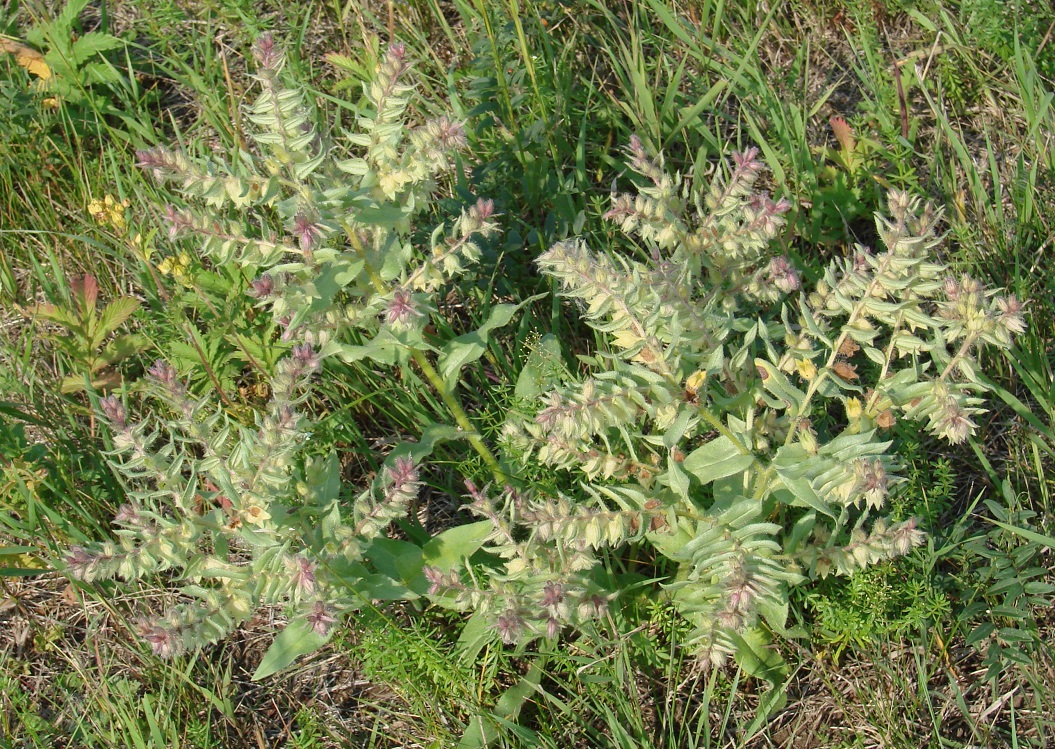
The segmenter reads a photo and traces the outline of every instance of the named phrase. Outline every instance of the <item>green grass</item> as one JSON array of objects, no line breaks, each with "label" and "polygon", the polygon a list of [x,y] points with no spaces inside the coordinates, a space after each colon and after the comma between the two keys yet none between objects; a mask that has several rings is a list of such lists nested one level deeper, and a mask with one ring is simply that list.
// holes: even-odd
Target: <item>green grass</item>
[{"label": "green grass", "polygon": [[[1055,740],[1051,551],[990,519],[1053,536],[1055,273],[1051,263],[1055,201],[1054,15],[1017,16],[1000,0],[860,4],[833,0],[779,4],[763,15],[754,3],[658,0],[635,3],[493,0],[412,0],[390,4],[113,1],[80,17],[81,32],[100,25],[135,42],[105,57],[122,76],[113,84],[69,81],[95,97],[47,108],[10,55],[0,61],[0,515],[0,747],[93,746],[455,746],[478,715],[498,746],[869,746],[1046,746]],[[943,205],[955,265],[1031,300],[1029,324],[1009,365],[985,363],[998,395],[975,447],[941,462],[934,445],[907,437],[903,460],[916,467],[898,502],[933,529],[930,545],[869,577],[826,583],[824,602],[795,601],[803,638],[781,641],[792,670],[780,696],[731,668],[704,673],[676,647],[681,633],[662,604],[629,596],[604,629],[550,652],[468,651],[456,644],[465,620],[428,611],[372,612],[308,662],[258,685],[248,679],[274,631],[268,620],[255,621],[227,646],[162,664],[131,639],[131,611],[159,603],[129,585],[70,588],[55,574],[28,575],[66,545],[104,534],[124,491],[106,464],[106,439],[83,394],[59,394],[57,383],[71,368],[18,311],[34,303],[66,300],[71,278],[88,271],[100,279],[102,300],[134,293],[144,304],[133,326],[149,338],[149,350],[120,369],[132,387],[153,358],[203,348],[200,367],[188,353],[185,368],[202,392],[219,392],[236,414],[251,415],[256,370],[229,341],[233,335],[268,335],[257,322],[231,315],[242,289],[183,289],[157,267],[170,250],[159,217],[165,197],[134,165],[134,148],[177,139],[190,150],[235,152],[247,87],[244,57],[255,34],[271,28],[293,48],[293,65],[312,77],[319,102],[345,101],[341,117],[352,118],[359,88],[391,30],[407,42],[424,81],[414,112],[423,117],[447,97],[470,126],[473,161],[464,185],[497,200],[507,234],[486,252],[480,275],[450,299],[455,332],[473,329],[489,296],[518,299],[550,288],[533,273],[532,259],[554,241],[580,231],[598,248],[618,242],[601,220],[613,178],[626,185],[621,149],[635,132],[681,170],[703,172],[731,150],[757,144],[797,209],[784,242],[812,275],[853,241],[874,241],[870,219],[889,185],[911,189]],[[352,481],[379,469],[382,445],[417,433],[444,409],[424,378],[393,382],[360,364],[327,366],[317,443],[354,455],[345,470]],[[582,327],[547,298],[468,372],[472,408],[494,434],[533,333],[555,330],[570,355],[594,348]],[[440,454],[429,492],[455,516],[465,452],[453,447]],[[127,229],[96,224],[86,206],[107,194],[130,201]],[[25,3],[0,18],[0,30],[15,36],[52,16],[42,4]],[[831,117],[849,122],[858,146],[849,153],[832,134]],[[948,603],[907,613],[894,611],[925,594]],[[136,257],[132,239],[153,232],[154,257]],[[329,50],[348,56],[351,65],[339,69],[322,59]],[[865,637],[853,622],[889,615]]]}]

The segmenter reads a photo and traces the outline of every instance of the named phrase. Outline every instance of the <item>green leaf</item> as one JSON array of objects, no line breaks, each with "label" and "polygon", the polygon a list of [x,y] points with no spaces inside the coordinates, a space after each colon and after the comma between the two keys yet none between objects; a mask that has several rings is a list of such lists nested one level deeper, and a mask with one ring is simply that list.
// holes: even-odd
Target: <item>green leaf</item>
[{"label": "green leaf", "polygon": [[144,336],[137,333],[120,336],[110,341],[103,352],[105,361],[111,364],[115,363],[134,355],[144,350],[148,347],[148,339]]},{"label": "green leaf", "polygon": [[420,463],[432,453],[436,445],[443,442],[463,440],[467,433],[455,426],[445,424],[431,423],[423,431],[420,440],[416,442],[408,441],[400,443],[389,454],[385,461],[386,465],[393,465],[397,458],[406,456],[411,458],[415,464]]},{"label": "green leaf", "polygon": [[[420,582],[416,578],[422,578],[423,556],[422,549],[416,545],[405,541],[381,537],[376,537],[364,552],[364,557],[370,561],[378,571],[394,579],[408,584],[411,588],[420,587]],[[418,581],[418,586],[410,584]]]},{"label": "green leaf", "polygon": [[663,434],[663,443],[664,447],[671,449],[680,443],[684,436],[694,416],[693,409],[687,408],[683,408],[679,413],[672,425]]},{"label": "green leaf", "polygon": [[140,304],[139,300],[131,297],[122,297],[111,302],[99,316],[96,333],[99,340],[93,344],[97,346],[100,341],[114,331],[135,313]]},{"label": "green leaf", "polygon": [[1016,526],[994,519],[988,521],[1007,531],[1034,543],[1042,545],[1051,548],[1055,548],[1055,537],[1047,536],[1028,529]]},{"label": "green leaf", "polygon": [[380,574],[372,574],[364,577],[355,586],[358,591],[363,594],[364,598],[371,600],[391,601],[416,600],[420,595],[411,590],[407,585],[401,584],[388,575]]},{"label": "green leaf", "polygon": [[763,596],[758,599],[758,610],[765,622],[778,634],[784,634],[786,627],[789,608],[787,591],[781,586],[781,593],[779,598]]},{"label": "green leaf", "polygon": [[306,458],[304,467],[305,483],[310,489],[308,501],[319,506],[324,506],[337,499],[339,495],[341,485],[340,464],[336,452],[332,450],[323,458]]},{"label": "green leaf", "polygon": [[476,330],[458,337],[448,342],[441,350],[437,362],[439,371],[448,389],[453,390],[464,366],[477,360],[482,356],[486,348],[490,332],[509,323],[516,312],[526,305],[544,296],[537,295],[527,299],[519,304],[500,304],[493,307],[487,320]]},{"label": "green leaf", "polygon": [[296,659],[319,649],[328,641],[329,635],[324,636],[316,633],[305,619],[296,619],[290,623],[276,638],[265,654],[252,677],[252,681],[259,681],[288,667]]},{"label": "green leaf", "polygon": [[786,679],[788,672],[788,667],[784,659],[772,644],[771,638],[762,630],[756,627],[740,633],[733,631],[726,631],[736,647],[734,658],[743,670],[750,675],[768,682],[775,687]]},{"label": "green leaf", "polygon": [[490,745],[499,738],[499,726],[515,720],[530,695],[538,690],[542,675],[542,669],[537,661],[531,664],[526,675],[501,695],[492,714],[479,714],[471,718],[458,745],[458,749],[481,749]]},{"label": "green leaf", "polygon": [[124,43],[119,39],[106,33],[96,32],[89,32],[80,36],[72,46],[73,56],[72,65],[80,67],[91,57],[103,52],[121,47]]},{"label": "green leaf", "polygon": [[763,387],[779,399],[779,403],[770,403],[773,407],[796,410],[800,410],[806,398],[806,394],[793,385],[783,372],[771,363],[763,359],[756,358],[755,363],[762,381]]},{"label": "green leaf", "polygon": [[395,226],[404,219],[408,212],[406,209],[394,204],[388,203],[382,205],[369,205],[359,208],[355,215],[355,220],[359,223],[390,228]]},{"label": "green leaf", "polygon": [[479,549],[493,528],[492,522],[484,520],[474,523],[453,527],[437,535],[422,548],[422,556],[424,563],[437,568],[444,572],[448,572]]},{"label": "green leaf", "polygon": [[531,402],[549,390],[559,381],[564,369],[560,341],[552,334],[546,334],[531,352],[518,378],[515,388],[515,395],[518,400]]},{"label": "green leaf", "polygon": [[782,684],[776,684],[760,696],[754,718],[743,733],[742,745],[746,745],[751,739],[768,726],[773,716],[778,712],[783,709],[787,702],[787,692]]},{"label": "green leaf", "polygon": [[668,470],[666,474],[666,478],[667,484],[678,497],[687,502],[689,501],[689,495],[690,483],[689,478],[682,466],[677,463],[671,455],[668,459]]},{"label": "green leaf", "polygon": [[28,577],[43,574],[53,570],[45,568],[38,569],[30,568],[6,567],[0,567],[0,577]]},{"label": "green leaf", "polygon": [[779,491],[774,492],[774,496],[785,503],[793,506],[806,507],[833,519],[838,517],[829,504],[820,497],[809,480],[805,478],[788,475],[777,468],[779,478],[790,496],[790,502],[786,495],[782,496]]},{"label": "green leaf", "polygon": [[398,363],[406,354],[400,342],[392,336],[390,331],[384,329],[375,338],[365,345],[338,345],[333,352],[348,364],[363,359],[371,359],[380,363],[389,365]]},{"label": "green leaf", "polygon": [[459,663],[470,665],[477,663],[477,656],[484,646],[495,639],[495,631],[485,613],[478,609],[468,619],[456,644],[455,649],[458,654]]},{"label": "green leaf", "polygon": [[716,480],[742,472],[751,466],[755,459],[752,453],[743,453],[741,448],[726,436],[720,436],[691,452],[680,465],[682,469],[695,477],[704,485]]}]

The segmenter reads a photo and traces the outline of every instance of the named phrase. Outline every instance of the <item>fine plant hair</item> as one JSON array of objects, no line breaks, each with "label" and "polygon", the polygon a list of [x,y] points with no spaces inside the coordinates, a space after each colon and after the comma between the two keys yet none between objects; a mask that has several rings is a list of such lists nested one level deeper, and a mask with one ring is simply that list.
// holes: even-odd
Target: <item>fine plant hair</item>
[{"label": "fine plant hair", "polygon": [[[772,632],[785,633],[789,587],[832,574],[844,575],[908,552],[925,538],[915,518],[893,523],[882,514],[901,467],[892,451],[892,428],[900,418],[922,423],[930,434],[954,444],[972,435],[985,388],[977,372],[976,353],[984,344],[1006,349],[1024,326],[1020,300],[984,289],[970,276],[955,277],[936,257],[940,212],[899,191],[890,191],[886,216],[875,217],[882,248],[855,247],[847,257],[832,262],[812,290],[805,290],[790,258],[768,253],[789,206],[754,188],[763,166],[755,148],[734,155],[731,173],[703,186],[671,176],[635,136],[628,149],[629,165],[643,183],[636,193],[615,195],[606,217],[643,248],[644,261],[600,253],[578,238],[556,243],[536,261],[609,344],[606,350],[582,359],[589,375],[525,373],[539,379],[526,389],[538,394],[533,416],[511,415],[503,435],[508,456],[570,475],[577,490],[570,496],[508,490],[499,497],[475,490],[472,509],[495,524],[486,546],[508,561],[484,586],[467,585],[455,572],[432,576],[435,592],[449,591],[455,605],[488,607],[505,640],[554,635],[589,611],[565,604],[563,595],[596,589],[601,553],[646,544],[674,564],[661,588],[692,627],[689,643],[705,661],[720,665],[729,654],[759,653]],[[592,592],[594,608],[604,605],[617,591]]]},{"label": "fine plant hair", "polygon": [[[117,540],[71,549],[64,558],[69,574],[84,581],[115,577],[132,580],[163,571],[179,580],[187,600],[158,618],[141,620],[140,631],[158,655],[167,656],[220,640],[263,605],[290,605],[293,633],[321,644],[341,614],[371,601],[418,597],[400,581],[379,573],[371,563],[391,522],[405,517],[421,485],[418,463],[439,439],[469,439],[498,477],[505,477],[469,421],[454,391],[461,367],[480,356],[489,330],[507,322],[516,307],[502,304],[470,342],[454,338],[431,358],[423,333],[436,309],[434,294],[480,256],[478,241],[498,231],[492,202],[480,198],[451,223],[424,232],[429,245],[417,247],[410,237],[422,234],[421,220],[466,143],[463,125],[446,115],[412,128],[405,112],[415,87],[407,81],[410,66],[403,44],[390,44],[373,79],[364,85],[364,100],[355,132],[336,134],[322,127],[303,88],[285,79],[283,54],[269,35],[254,46],[260,94],[249,110],[251,150],[241,150],[229,164],[195,157],[163,146],[138,153],[140,165],[160,180],[174,184],[188,205],[167,208],[170,239],[192,238],[203,262],[236,267],[252,280],[249,303],[271,312],[282,334],[274,344],[286,352],[270,380],[270,400],[252,425],[238,422],[217,403],[193,395],[172,366],[160,361],[149,370],[148,388],[162,407],[138,422],[115,395],[99,401],[99,411],[113,431],[113,465],[128,482],[127,500],[115,519]],[[347,361],[369,358],[386,365],[416,364],[438,390],[458,427],[435,431],[428,441],[396,447],[375,480],[351,503],[343,502],[338,456],[304,457],[313,422],[305,409],[313,378],[331,355]]]},{"label": "fine plant hair", "polygon": [[[972,434],[985,390],[974,358],[984,344],[1006,349],[1024,327],[1022,302],[986,289],[935,260],[940,212],[896,190],[876,222],[881,248],[856,247],[807,291],[790,257],[770,253],[790,205],[755,188],[764,167],[755,148],[734,155],[731,169],[708,184],[671,175],[635,136],[627,152],[639,189],[614,196],[607,217],[642,250],[638,260],[594,251],[581,238],[558,242],[536,260],[607,344],[583,361],[585,377],[564,370],[555,338],[542,337],[516,385],[521,401],[505,421],[500,462],[457,398],[461,369],[484,354],[490,332],[511,321],[522,305],[496,304],[480,329],[439,344],[424,331],[437,312],[436,293],[480,257],[478,241],[499,231],[492,203],[479,199],[450,224],[422,233],[421,220],[466,139],[461,124],[445,116],[411,129],[406,121],[408,64],[403,46],[391,44],[366,92],[356,132],[338,135],[320,127],[304,90],[285,81],[281,50],[266,36],[254,47],[261,93],[249,112],[254,148],[228,163],[200,160],[163,147],[140,153],[141,166],[176,186],[190,207],[168,209],[171,236],[196,238],[202,259],[235,266],[251,278],[254,301],[273,316],[289,349],[272,376],[270,401],[252,425],[236,422],[221,406],[193,396],[168,363],[151,368],[150,386],[166,410],[136,422],[116,395],[99,401],[100,411],[114,432],[114,465],[128,480],[128,500],[116,518],[118,540],[70,550],[64,561],[79,579],[175,574],[189,600],[140,627],[155,652],[166,656],[222,639],[263,604],[289,604],[293,617],[256,675],[271,673],[324,641],[341,615],[372,601],[420,598],[475,614],[477,629],[512,646],[590,626],[620,594],[615,566],[622,552],[653,560],[663,595],[687,621],[690,647],[707,663],[720,664],[730,655],[757,666],[773,633],[786,633],[789,587],[831,574],[843,575],[906,553],[924,540],[916,519],[893,522],[883,516],[888,497],[900,480],[891,431],[898,420],[919,421],[932,435],[956,444]],[[437,426],[391,452],[376,480],[345,504],[337,455],[304,457],[312,420],[305,407],[313,379],[329,357],[417,369],[437,392],[452,426]],[[392,524],[406,517],[422,482],[421,461],[444,439],[467,440],[494,481],[466,481],[472,523],[449,529],[420,546],[388,536]]]}]

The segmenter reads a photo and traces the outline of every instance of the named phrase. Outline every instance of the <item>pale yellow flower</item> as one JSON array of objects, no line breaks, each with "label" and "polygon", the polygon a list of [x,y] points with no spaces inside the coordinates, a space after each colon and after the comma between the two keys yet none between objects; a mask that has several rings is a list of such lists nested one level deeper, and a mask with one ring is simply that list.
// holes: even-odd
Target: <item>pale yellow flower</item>
[{"label": "pale yellow flower", "polygon": [[807,382],[811,381],[817,376],[817,369],[812,360],[804,359],[796,362],[795,367],[800,377]]},{"label": "pale yellow flower", "polygon": [[270,514],[263,508],[258,505],[249,505],[242,510],[242,518],[245,523],[252,525],[261,525],[272,518]]}]

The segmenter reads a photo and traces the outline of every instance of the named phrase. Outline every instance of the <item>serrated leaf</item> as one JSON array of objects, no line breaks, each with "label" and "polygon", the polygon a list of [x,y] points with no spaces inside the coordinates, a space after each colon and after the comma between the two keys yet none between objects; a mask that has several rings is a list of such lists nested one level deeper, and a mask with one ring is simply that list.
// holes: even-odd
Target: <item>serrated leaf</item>
[{"label": "serrated leaf", "polygon": [[101,53],[121,47],[124,43],[119,39],[103,32],[89,32],[79,36],[72,46],[72,64],[76,67],[80,67],[92,57]]},{"label": "serrated leaf", "polygon": [[139,301],[131,296],[122,296],[109,304],[99,316],[99,320],[96,326],[96,335],[99,340],[113,332],[132,316],[139,307]]},{"label": "serrated leaf", "polygon": [[751,466],[755,459],[753,454],[745,453],[731,440],[724,436],[720,436],[691,452],[680,465],[682,469],[695,477],[704,485],[716,480],[742,472]]},{"label": "serrated leaf", "polygon": [[305,619],[296,619],[290,623],[276,638],[263,657],[252,677],[252,681],[258,681],[285,669],[301,656],[314,652],[324,645],[329,639],[330,635],[321,635],[315,632]]},{"label": "serrated leaf", "polygon": [[109,342],[103,352],[103,357],[106,362],[110,364],[116,363],[137,353],[145,349],[148,344],[147,338],[140,334],[136,333],[118,337]]}]

